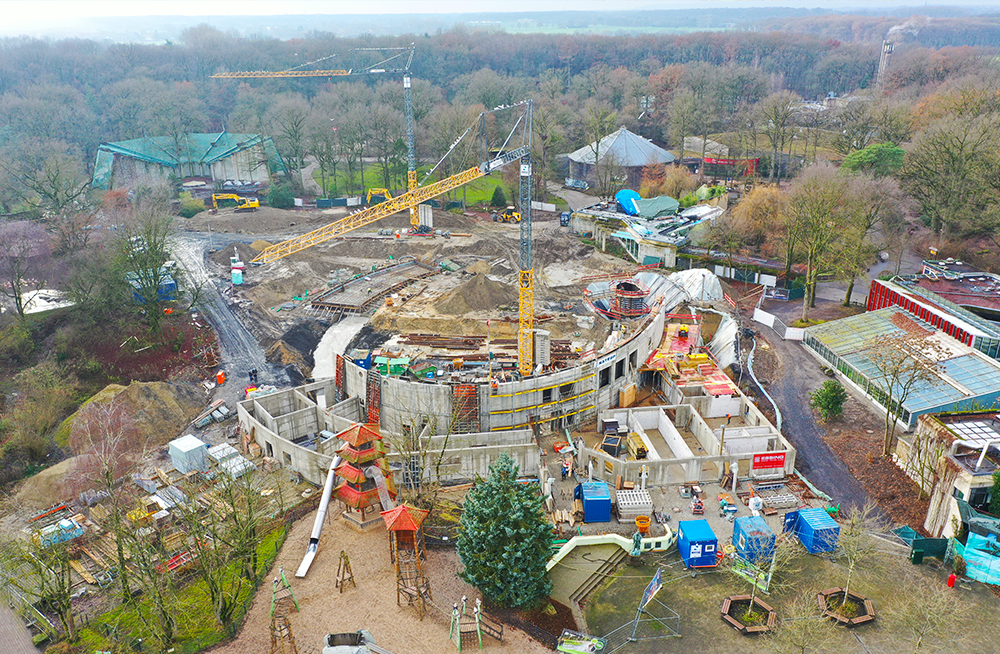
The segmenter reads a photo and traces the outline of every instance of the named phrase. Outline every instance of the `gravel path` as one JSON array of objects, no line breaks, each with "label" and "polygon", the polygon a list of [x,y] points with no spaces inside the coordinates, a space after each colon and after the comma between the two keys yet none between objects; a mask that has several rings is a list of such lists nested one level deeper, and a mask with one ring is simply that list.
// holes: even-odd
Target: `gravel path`
[{"label": "gravel path", "polygon": [[[809,392],[821,386],[829,378],[823,374],[817,361],[796,341],[784,341],[768,328],[757,325],[762,336],[768,343],[778,359],[779,367],[767,390],[775,399],[782,414],[782,432],[797,449],[796,467],[810,482],[829,495],[835,503],[862,506],[868,499],[868,495],[843,462],[832,450],[824,439],[825,430],[818,424],[809,403]],[[779,316],[787,324],[796,318],[797,303],[768,302],[764,309]]]},{"label": "gravel path", "polygon": [[174,252],[192,284],[200,285],[202,295],[199,306],[218,334],[221,356],[220,369],[225,370],[230,380],[216,396],[231,401],[241,400],[243,387],[248,380],[245,374],[252,369],[258,369],[260,384],[286,385],[290,382],[285,372],[272,366],[266,360],[264,351],[256,339],[246,328],[223,297],[220,291],[228,286],[229,282],[207,268],[205,262],[205,253],[208,247],[208,235],[186,233],[177,238]]},{"label": "gravel path", "polygon": [[[321,652],[323,637],[329,633],[353,632],[363,628],[372,632],[377,645],[397,654],[439,654],[456,650],[448,639],[450,607],[464,595],[469,597],[470,607],[478,593],[456,577],[460,566],[455,550],[430,550],[424,568],[430,583],[434,604],[420,621],[416,607],[396,606],[395,571],[389,560],[387,532],[380,527],[362,535],[344,524],[337,513],[332,513],[323,532],[318,554],[306,578],[297,580],[293,575],[303,556],[315,517],[312,513],[295,524],[269,575],[273,578],[283,567],[302,609],[289,617],[299,652]],[[265,583],[258,594],[244,627],[234,641],[211,649],[212,654],[244,654],[270,651],[270,618],[271,586]],[[551,651],[516,630],[505,626],[503,645],[484,636],[483,649],[530,654]],[[348,553],[357,587],[348,587],[341,595],[335,587],[338,559],[342,550]]]}]

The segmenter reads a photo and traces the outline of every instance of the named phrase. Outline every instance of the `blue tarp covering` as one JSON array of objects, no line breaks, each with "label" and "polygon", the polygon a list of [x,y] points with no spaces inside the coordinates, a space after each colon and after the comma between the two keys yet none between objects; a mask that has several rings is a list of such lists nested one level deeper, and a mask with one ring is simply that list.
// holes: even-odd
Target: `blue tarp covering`
[{"label": "blue tarp covering", "polygon": [[639,211],[637,204],[641,199],[638,193],[630,189],[624,189],[615,194],[615,199],[622,211],[628,215],[633,216],[638,215]]}]

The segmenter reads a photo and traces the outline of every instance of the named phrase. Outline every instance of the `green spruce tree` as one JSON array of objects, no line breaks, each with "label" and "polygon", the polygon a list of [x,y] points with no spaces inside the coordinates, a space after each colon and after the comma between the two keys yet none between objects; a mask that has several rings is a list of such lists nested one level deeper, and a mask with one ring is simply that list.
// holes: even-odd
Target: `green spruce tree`
[{"label": "green spruce tree", "polygon": [[551,587],[546,571],[552,531],[544,516],[543,500],[533,486],[517,483],[518,468],[510,456],[504,452],[490,467],[488,479],[479,479],[466,498],[458,540],[458,550],[464,569],[460,574],[461,578],[479,589],[488,600],[503,606],[516,608],[530,606],[550,593]]}]

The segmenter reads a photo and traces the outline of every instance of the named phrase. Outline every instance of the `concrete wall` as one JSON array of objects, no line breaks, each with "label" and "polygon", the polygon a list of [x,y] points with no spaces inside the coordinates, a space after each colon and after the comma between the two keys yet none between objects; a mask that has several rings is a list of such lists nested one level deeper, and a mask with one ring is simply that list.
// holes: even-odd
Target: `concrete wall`
[{"label": "concrete wall", "polygon": [[[530,430],[509,430],[498,433],[489,433],[434,435],[428,434],[420,438],[420,449],[411,453],[394,451],[386,457],[394,469],[400,468],[412,457],[416,457],[420,468],[420,478],[425,481],[452,481],[473,480],[476,476],[487,477],[491,463],[503,452],[513,457],[522,476],[538,476],[540,468],[540,451]],[[397,471],[396,483],[401,485],[404,481]]]}]

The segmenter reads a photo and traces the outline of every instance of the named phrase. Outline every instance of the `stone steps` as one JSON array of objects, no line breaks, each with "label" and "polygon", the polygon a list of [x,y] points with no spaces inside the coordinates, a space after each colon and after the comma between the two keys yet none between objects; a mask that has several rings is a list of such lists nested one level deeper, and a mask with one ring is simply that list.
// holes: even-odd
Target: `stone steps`
[{"label": "stone steps", "polygon": [[579,588],[570,595],[570,599],[578,603],[584,600],[591,591],[595,588],[603,581],[616,569],[618,565],[628,554],[620,548],[616,548],[614,553],[593,573],[581,584]]}]

